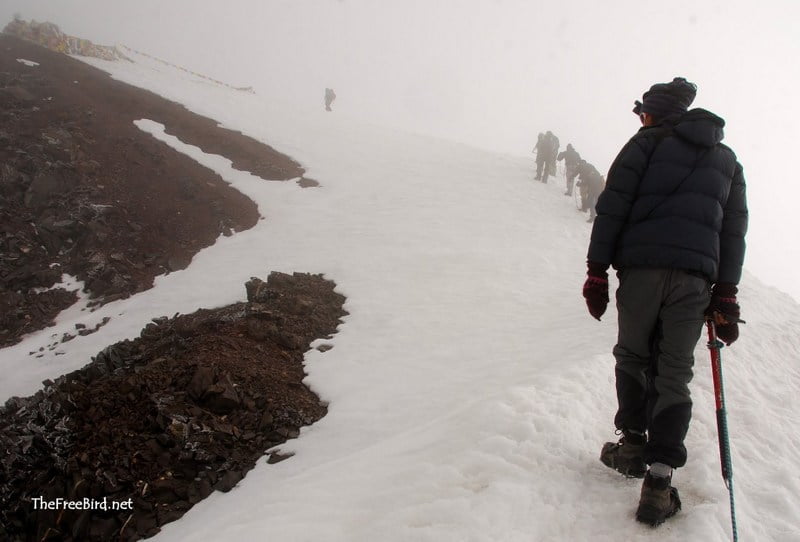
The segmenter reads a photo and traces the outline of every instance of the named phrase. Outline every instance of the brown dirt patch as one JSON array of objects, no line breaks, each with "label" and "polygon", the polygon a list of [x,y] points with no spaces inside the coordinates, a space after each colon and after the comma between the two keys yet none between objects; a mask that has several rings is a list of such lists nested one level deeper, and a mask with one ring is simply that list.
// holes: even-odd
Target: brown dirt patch
[{"label": "brown dirt patch", "polygon": [[[56,313],[76,300],[71,294],[41,294],[39,289],[53,287],[65,272],[84,281],[87,290],[100,304],[150,288],[155,276],[186,267],[194,254],[220,237],[252,227],[259,218],[255,204],[209,170],[138,129],[132,122],[144,118],[164,124],[168,133],[207,152],[225,156],[238,168],[271,180],[300,178],[305,171],[292,159],[241,133],[221,128],[215,121],[193,114],[183,106],[111,78],[106,73],[77,60],[7,34],[0,34],[0,227],[0,333],[0,346],[16,343],[22,335],[49,325]],[[32,67],[17,59],[37,62]]]},{"label": "brown dirt patch", "polygon": [[[270,448],[298,435],[299,428],[323,417],[327,409],[303,383],[303,355],[314,339],[331,337],[344,315],[342,296],[334,292],[334,284],[317,275],[272,273],[266,283],[254,278],[247,284],[248,302],[154,321],[135,340],[113,344],[96,355],[86,367],[55,379],[30,398],[11,398],[0,411],[0,511],[0,540],[135,540],[156,534],[164,524],[180,518],[190,507],[216,490],[226,492],[233,488]],[[121,510],[70,510],[58,504],[53,510],[43,508],[42,500],[54,503],[59,498],[75,503],[126,503]],[[285,458],[271,455],[269,463]]]},{"label": "brown dirt patch", "polygon": [[[269,448],[296,436],[299,429],[326,414],[326,407],[303,383],[303,355],[314,339],[332,335],[344,314],[342,296],[334,292],[334,284],[317,275],[272,273],[266,284],[254,278],[247,285],[248,301],[224,308],[155,319],[137,339],[107,346],[80,370],[45,381],[43,388],[31,397],[8,399],[0,414],[0,540],[134,540],[151,536],[215,490],[229,491]],[[167,132],[210,153],[224,155],[237,167],[268,179],[299,179],[302,186],[316,185],[297,163],[265,145],[144,90],[131,87],[82,62],[5,34],[0,39],[0,348],[19,342],[24,334],[48,326],[54,317],[77,299],[75,293],[53,287],[65,272],[82,280],[97,305],[151,288],[155,276],[188,266],[193,255],[219,238],[252,227],[259,218],[255,204],[207,169],[136,128],[132,121],[145,117],[165,125]],[[120,510],[41,509],[36,499],[118,503]],[[16,61],[20,58],[39,63],[35,67]],[[97,329],[80,329],[79,336]]]}]

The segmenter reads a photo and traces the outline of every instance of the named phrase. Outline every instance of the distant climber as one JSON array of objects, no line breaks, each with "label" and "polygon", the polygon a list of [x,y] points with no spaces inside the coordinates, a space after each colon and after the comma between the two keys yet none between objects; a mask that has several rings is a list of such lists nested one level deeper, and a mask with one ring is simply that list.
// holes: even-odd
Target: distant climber
[{"label": "distant climber", "polygon": [[554,176],[556,175],[556,161],[560,146],[559,138],[550,131],[547,131],[545,135],[549,142],[549,153],[546,158],[547,170],[547,174]]},{"label": "distant climber", "polygon": [[325,88],[325,111],[332,111],[331,106],[336,97],[335,92],[330,88]]},{"label": "distant climber", "polygon": [[582,211],[590,211],[590,217],[587,222],[593,222],[595,218],[596,214],[595,208],[599,194],[603,191],[605,184],[603,177],[595,167],[584,160],[580,160],[577,167],[577,174],[580,178],[578,184],[580,189],[582,204]]},{"label": "distant climber", "polygon": [[532,152],[536,152],[536,164],[537,166],[535,180],[539,180],[544,183],[547,183],[547,178],[550,174],[549,167],[549,163],[552,152],[552,139],[547,135],[543,133],[539,133],[536,144]]},{"label": "distant climber", "polygon": [[565,195],[569,196],[572,195],[575,179],[578,174],[578,169],[577,167],[581,159],[579,153],[573,148],[572,144],[568,144],[566,150],[559,153],[557,156],[558,161],[564,160],[566,169],[566,185],[567,189]]},{"label": "distant climber", "polygon": [[586,222],[594,222],[594,217],[598,215],[594,208],[597,203],[597,199],[605,186],[606,183],[599,171],[591,164],[585,160],[578,162],[577,172],[580,177],[579,183],[581,190],[581,201],[583,205],[582,211],[589,211],[589,220]]},{"label": "distant climber", "polygon": [[[538,134],[537,142],[532,151],[532,153],[536,153],[536,173],[535,180],[542,180],[542,176],[547,157],[549,150],[548,143],[543,132]],[[546,182],[546,176],[542,182]]]}]

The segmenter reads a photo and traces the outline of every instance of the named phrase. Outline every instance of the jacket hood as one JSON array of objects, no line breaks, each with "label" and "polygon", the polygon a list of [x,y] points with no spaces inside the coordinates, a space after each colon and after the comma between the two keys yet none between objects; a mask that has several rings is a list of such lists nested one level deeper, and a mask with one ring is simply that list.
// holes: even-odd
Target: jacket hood
[{"label": "jacket hood", "polygon": [[680,137],[694,144],[709,147],[711,147],[721,142],[724,137],[724,131],[725,121],[720,117],[704,109],[696,108],[687,112],[676,119],[674,127],[674,133]]}]

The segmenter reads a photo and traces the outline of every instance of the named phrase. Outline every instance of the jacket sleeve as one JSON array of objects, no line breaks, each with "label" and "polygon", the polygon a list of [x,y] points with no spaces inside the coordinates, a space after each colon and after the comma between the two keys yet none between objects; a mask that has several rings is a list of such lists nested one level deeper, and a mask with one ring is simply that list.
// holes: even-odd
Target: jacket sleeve
[{"label": "jacket sleeve", "polygon": [[749,216],[746,199],[746,186],[742,167],[737,161],[729,195],[723,210],[723,218],[720,236],[720,260],[718,282],[737,284],[741,277],[746,246],[745,241],[745,235],[747,231]]},{"label": "jacket sleeve", "polygon": [[647,165],[651,143],[650,138],[636,135],[622,149],[613,162],[607,176],[605,187],[599,196],[596,208],[597,216],[594,222],[588,253],[588,260],[609,265],[613,263],[618,238],[627,220]]}]

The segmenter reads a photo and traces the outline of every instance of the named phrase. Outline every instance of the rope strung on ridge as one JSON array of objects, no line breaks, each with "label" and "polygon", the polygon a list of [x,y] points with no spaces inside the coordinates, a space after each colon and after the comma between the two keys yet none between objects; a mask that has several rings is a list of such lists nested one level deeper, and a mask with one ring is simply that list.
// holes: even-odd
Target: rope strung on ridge
[{"label": "rope strung on ridge", "polygon": [[149,54],[134,49],[125,45],[120,46],[131,52],[145,57],[179,70],[221,86],[244,92],[255,94],[253,87],[236,87],[219,80],[213,78],[188,69]]}]

